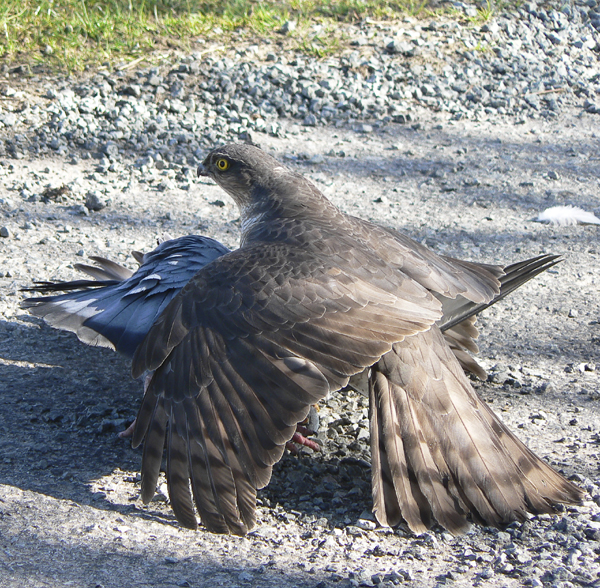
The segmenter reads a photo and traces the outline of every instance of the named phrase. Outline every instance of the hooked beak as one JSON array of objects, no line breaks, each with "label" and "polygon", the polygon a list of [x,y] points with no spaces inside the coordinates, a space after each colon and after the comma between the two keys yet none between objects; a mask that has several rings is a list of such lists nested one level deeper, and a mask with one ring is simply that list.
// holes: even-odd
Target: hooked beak
[{"label": "hooked beak", "polygon": [[204,166],[203,164],[200,164],[197,170],[197,173],[198,177],[211,177],[211,175]]}]

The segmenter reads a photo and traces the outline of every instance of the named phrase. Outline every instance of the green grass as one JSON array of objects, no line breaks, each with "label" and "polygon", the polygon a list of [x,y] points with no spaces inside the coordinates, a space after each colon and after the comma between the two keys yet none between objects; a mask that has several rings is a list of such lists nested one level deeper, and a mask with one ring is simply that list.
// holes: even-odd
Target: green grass
[{"label": "green grass", "polygon": [[[427,14],[429,0],[141,0],[0,0],[0,62],[11,64],[44,64],[69,71],[74,71],[107,63],[111,66],[145,56],[150,60],[157,51],[173,48],[190,49],[198,39],[221,41],[225,44],[232,39],[262,37],[285,39],[287,47],[299,49],[311,55],[323,56],[340,50],[344,40],[336,24],[342,22],[356,22],[367,17],[377,20],[396,19],[406,15],[418,16]],[[287,20],[295,20],[298,24],[296,29],[285,37],[276,33]],[[320,32],[314,32],[314,24],[322,25]]]}]

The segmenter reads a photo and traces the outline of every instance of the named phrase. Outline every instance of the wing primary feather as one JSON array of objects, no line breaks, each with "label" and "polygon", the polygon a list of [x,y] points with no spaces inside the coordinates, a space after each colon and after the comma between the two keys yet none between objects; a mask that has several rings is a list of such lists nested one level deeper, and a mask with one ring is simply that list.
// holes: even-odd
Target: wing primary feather
[{"label": "wing primary feather", "polygon": [[209,531],[216,533],[229,533],[229,528],[223,516],[219,511],[214,495],[215,489],[209,472],[208,451],[206,445],[206,430],[197,406],[193,399],[187,397],[184,402],[188,420],[190,440],[188,448],[189,470],[194,501],[202,522]]},{"label": "wing primary feather", "polygon": [[155,403],[145,440],[142,459],[141,494],[142,501],[146,504],[151,500],[155,493],[161,465],[165,440],[167,423],[167,415],[165,411],[163,397],[159,397]]},{"label": "wing primary feather", "polygon": [[197,528],[197,522],[189,489],[189,475],[188,466],[189,460],[188,451],[189,441],[187,433],[187,417],[182,412],[183,407],[181,404],[175,405],[171,404],[171,417],[168,430],[167,445],[167,470],[166,474],[170,501],[176,517],[180,524],[186,528],[194,530]]}]

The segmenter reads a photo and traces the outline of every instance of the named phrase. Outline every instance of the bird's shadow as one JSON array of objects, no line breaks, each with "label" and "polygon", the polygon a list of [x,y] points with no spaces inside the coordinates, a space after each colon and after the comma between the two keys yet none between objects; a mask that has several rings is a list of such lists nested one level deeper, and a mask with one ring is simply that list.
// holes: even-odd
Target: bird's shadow
[{"label": "bird's shadow", "polygon": [[0,441],[3,447],[3,459],[0,463],[0,479],[2,483],[60,498],[65,498],[102,508],[102,503],[90,490],[91,482],[108,474],[116,468],[135,469],[139,461],[137,453],[131,450],[129,442],[117,438],[117,432],[133,420],[141,395],[141,385],[131,379],[126,361],[110,350],[90,348],[83,345],[73,335],[53,330],[33,318],[24,322],[0,322],[0,379],[3,383],[0,416]]}]

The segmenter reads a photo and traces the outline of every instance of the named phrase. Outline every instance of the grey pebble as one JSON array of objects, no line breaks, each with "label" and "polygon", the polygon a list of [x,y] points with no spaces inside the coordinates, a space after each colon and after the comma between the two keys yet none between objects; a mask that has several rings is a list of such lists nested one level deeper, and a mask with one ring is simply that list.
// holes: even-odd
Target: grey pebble
[{"label": "grey pebble", "polygon": [[85,205],[86,208],[91,211],[99,211],[106,207],[107,203],[106,199],[101,196],[97,191],[91,191],[86,194]]},{"label": "grey pebble", "polygon": [[282,26],[279,30],[279,32],[283,34],[287,34],[295,30],[297,26],[297,22],[293,20],[287,20]]},{"label": "grey pebble", "polygon": [[318,122],[317,119],[315,115],[311,113],[306,116],[303,121],[303,125],[306,126],[316,126],[317,122]]},{"label": "grey pebble", "polygon": [[[99,172],[110,171],[110,165],[125,148],[138,154],[137,167],[156,165],[156,148],[169,150],[175,160],[200,160],[206,147],[228,136],[242,136],[252,130],[281,136],[279,117],[296,119],[304,126],[311,127],[330,123],[352,125],[358,133],[371,134],[380,124],[412,122],[415,108],[421,106],[449,112],[453,119],[482,118],[491,113],[537,118],[554,116],[565,104],[578,104],[589,114],[599,111],[593,79],[598,42],[587,26],[597,7],[587,7],[582,21],[557,11],[526,7],[522,11],[528,19],[504,14],[483,24],[479,29],[444,22],[410,23],[411,34],[391,28],[372,45],[377,27],[347,28],[354,47],[373,46],[365,55],[355,51],[322,62],[305,57],[285,57],[274,51],[264,53],[263,62],[245,48],[239,48],[240,56],[251,56],[237,60],[225,56],[193,54],[168,67],[155,66],[136,72],[99,73],[88,80],[76,94],[64,82],[46,90],[48,109],[35,111],[40,137],[45,137],[46,145],[61,154],[70,154],[73,164],[100,145],[99,152],[111,160]],[[0,114],[4,126],[20,125],[20,118],[14,111]],[[23,157],[27,146],[7,143],[6,150],[11,157]],[[285,22],[279,31],[285,35],[294,30],[295,21]],[[558,66],[547,75],[550,49]],[[570,54],[572,40],[580,43],[576,61]],[[469,16],[474,7],[458,2],[459,9]],[[443,67],[431,67],[429,56],[443,60]],[[493,49],[488,52],[473,49],[488,42]],[[466,50],[457,53],[455,40],[460,39]],[[418,52],[423,57],[419,63],[411,61]],[[16,90],[7,86],[5,96]]]}]

